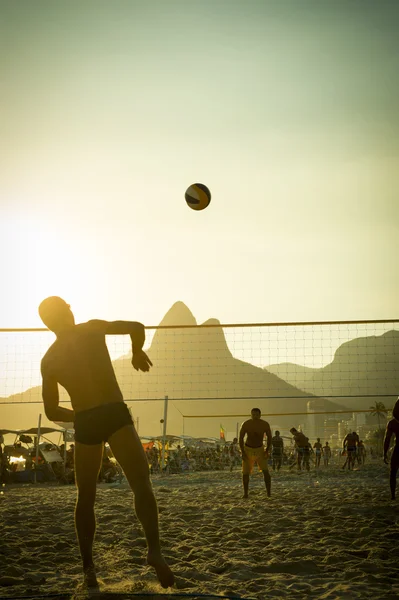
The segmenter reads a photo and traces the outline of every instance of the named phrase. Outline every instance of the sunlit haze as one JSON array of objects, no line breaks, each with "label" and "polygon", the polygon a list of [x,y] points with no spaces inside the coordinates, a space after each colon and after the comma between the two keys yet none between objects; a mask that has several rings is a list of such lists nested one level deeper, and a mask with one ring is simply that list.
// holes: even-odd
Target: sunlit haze
[{"label": "sunlit haze", "polygon": [[[1,1],[1,51],[3,123],[1,183],[2,327],[40,327],[37,306],[47,294],[63,295],[72,306],[78,321],[91,318],[136,319],[155,326],[176,299],[186,302],[199,322],[214,316],[222,322],[382,318],[395,318],[399,287],[395,259],[398,249],[398,62],[397,21],[399,5],[395,2],[237,1],[106,2],[101,0],[63,3]],[[212,202],[204,212],[190,211],[184,200],[185,187],[198,180],[211,188]]]}]

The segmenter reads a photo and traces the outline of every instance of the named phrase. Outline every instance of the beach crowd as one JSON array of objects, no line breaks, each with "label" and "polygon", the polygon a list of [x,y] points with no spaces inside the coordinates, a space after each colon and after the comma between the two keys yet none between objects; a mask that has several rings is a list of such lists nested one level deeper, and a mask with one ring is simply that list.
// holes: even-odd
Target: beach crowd
[{"label": "beach crowd", "polygon": [[[283,468],[290,470],[306,470],[322,468],[328,468],[330,464],[339,465],[344,469],[350,470],[357,466],[364,465],[368,454],[372,458],[378,454],[373,445],[366,449],[363,442],[355,432],[347,434],[342,448],[331,448],[328,441],[323,444],[319,438],[312,444],[305,434],[292,428],[292,438],[283,438],[278,431],[274,432],[271,451],[267,458],[269,466],[276,472]],[[205,471],[232,471],[241,467],[242,460],[238,439],[234,438],[232,442],[205,443],[200,440],[175,445],[170,447],[167,443],[163,453],[162,442],[143,443],[151,475],[164,475]],[[73,443],[66,449],[65,444],[57,445],[50,443],[40,443],[36,466],[36,447],[29,447],[29,441],[26,436],[21,435],[19,439],[10,446],[4,446],[4,439],[0,439],[0,483],[9,483],[19,480],[14,474],[23,471],[30,472],[31,477],[23,480],[34,481],[34,471],[41,472],[40,480],[70,484],[74,483],[74,453],[75,447]],[[108,445],[105,443],[102,462],[98,478],[99,482],[109,483],[122,482],[123,474]]]}]

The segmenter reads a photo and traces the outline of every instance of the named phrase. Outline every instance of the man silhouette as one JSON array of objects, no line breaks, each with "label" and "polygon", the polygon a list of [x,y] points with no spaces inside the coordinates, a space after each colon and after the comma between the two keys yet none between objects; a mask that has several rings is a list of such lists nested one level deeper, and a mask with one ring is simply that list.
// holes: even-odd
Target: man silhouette
[{"label": "man silhouette", "polygon": [[327,467],[328,467],[330,458],[331,458],[331,449],[327,440],[323,448],[323,452],[324,466]]},{"label": "man silhouette", "polygon": [[396,494],[396,479],[399,466],[399,397],[392,411],[393,417],[387,425],[384,441],[384,462],[388,465],[388,452],[390,445],[391,438],[395,433],[395,445],[391,456],[390,467],[390,487],[392,500],[395,500]]},{"label": "man silhouette", "polygon": [[358,434],[354,431],[348,433],[344,439],[343,444],[343,448],[347,453],[347,458],[342,468],[344,469],[347,463],[348,467],[348,470],[353,470],[355,464],[357,448],[357,444],[360,440]]},{"label": "man silhouette", "polygon": [[[153,363],[142,349],[145,339],[145,329],[141,323],[121,321],[110,322],[95,320],[76,325],[69,305],[60,297],[49,297],[39,305],[39,314],[44,324],[58,337],[41,361],[43,403],[48,420],[74,422],[75,430],[75,478],[78,492],[75,513],[75,526],[82,559],[85,583],[90,587],[97,587],[97,582],[92,550],[96,525],[94,508],[97,478],[102,464],[104,442],[108,442],[114,455],[124,472],[134,495],[136,514],[143,527],[148,547],[147,561],[155,570],[161,585],[165,588],[173,585],[175,577],[162,556],[159,535],[157,506],[150,480],[146,456],[117,382],[105,340],[106,335],[130,334],[132,342],[132,364],[136,371],[148,372]],[[59,407],[58,384],[62,385],[70,395],[72,410]]]},{"label": "man silhouette", "polygon": [[310,458],[311,446],[309,439],[303,432],[299,432],[296,428],[292,427],[290,431],[294,438],[297,454],[297,461],[296,461],[298,472],[303,468],[309,471],[310,467],[309,462]]},{"label": "man silhouette", "polygon": [[275,431],[275,434],[272,439],[272,467],[274,472],[277,468],[278,473],[281,467],[283,458],[284,450],[284,442],[281,436],[279,431]]},{"label": "man silhouette", "polygon": [[[259,408],[253,408],[251,411],[251,418],[243,423],[239,435],[239,443],[242,455],[242,470],[243,476],[244,498],[248,498],[249,478],[252,472],[254,464],[257,463],[259,468],[263,473],[267,496],[271,496],[271,477],[268,468],[268,455],[269,457],[272,441],[272,436],[269,423],[261,419],[261,412]],[[267,446],[266,451],[263,445],[263,440],[265,433],[267,437]],[[244,444],[245,435],[247,436]]]},{"label": "man silhouette", "polygon": [[315,467],[318,468],[320,467],[321,455],[322,457],[323,448],[319,438],[316,439],[318,440],[314,443],[313,447],[315,450]]}]

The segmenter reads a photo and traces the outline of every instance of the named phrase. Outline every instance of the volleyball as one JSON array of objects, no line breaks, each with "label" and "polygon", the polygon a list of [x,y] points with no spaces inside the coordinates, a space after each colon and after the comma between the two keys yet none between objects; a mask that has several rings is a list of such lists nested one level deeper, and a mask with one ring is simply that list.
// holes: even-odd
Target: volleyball
[{"label": "volleyball", "polygon": [[203,210],[209,206],[211,199],[211,195],[210,191],[206,185],[199,183],[195,183],[188,187],[185,193],[185,199],[188,206],[192,209],[198,211]]}]

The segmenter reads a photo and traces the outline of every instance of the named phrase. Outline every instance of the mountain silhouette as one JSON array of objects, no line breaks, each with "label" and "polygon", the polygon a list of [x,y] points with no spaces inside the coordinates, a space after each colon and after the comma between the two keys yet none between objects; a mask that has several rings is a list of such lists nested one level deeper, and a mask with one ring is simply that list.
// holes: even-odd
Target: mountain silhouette
[{"label": "mountain silhouette", "polygon": [[[306,412],[308,403],[314,396],[286,382],[276,375],[261,368],[235,358],[227,344],[224,331],[219,321],[213,318],[198,326],[191,312],[182,302],[178,302],[170,309],[159,326],[186,325],[183,329],[157,329],[147,352],[155,366],[149,372],[138,374],[132,370],[129,356],[114,361],[114,368],[125,399],[136,399],[153,402],[166,396],[172,401],[173,414],[169,414],[168,421],[171,427],[181,427],[182,415],[225,415],[219,419],[207,423],[206,419],[190,420],[190,435],[218,435],[219,420],[225,423],[235,423],[237,418],[229,419],[226,415],[245,414],[249,417],[251,408],[255,406],[260,408],[265,418],[270,413]],[[323,410],[338,410],[345,407],[323,399],[317,405]],[[292,426],[298,424],[298,417],[277,417],[279,424]],[[140,411],[140,402],[134,404],[134,410]],[[158,413],[161,417],[163,403],[159,404]]]},{"label": "mountain silhouette", "polygon": [[399,331],[391,330],[379,336],[360,337],[342,344],[336,351],[332,362],[322,368],[310,368],[290,363],[273,364],[264,368],[268,371],[275,374],[289,383],[317,396],[343,396],[338,401],[353,409],[368,408],[376,400],[383,400],[388,407],[393,403],[391,398],[384,399],[378,396],[387,395],[395,397],[399,394]]},{"label": "mountain silhouette", "polygon": [[[163,418],[164,397],[169,396],[168,433],[181,434],[184,422],[186,435],[218,436],[220,422],[229,431],[234,430],[238,421],[242,422],[244,417],[230,417],[226,415],[250,415],[251,408],[259,406],[265,419],[269,413],[287,413],[306,412],[309,400],[317,401],[317,410],[334,411],[344,406],[323,399],[317,400],[316,395],[303,390],[272,372],[235,358],[226,341],[225,332],[217,319],[211,318],[199,326],[189,308],[182,302],[176,302],[165,315],[155,332],[148,331],[149,347],[147,351],[154,365],[149,373],[138,373],[132,368],[130,355],[113,360],[115,372],[124,397],[131,407],[133,415],[140,418],[140,435],[158,435],[163,431],[159,421]],[[25,402],[41,400],[41,387],[37,386],[10,397],[6,401]],[[283,427],[295,426],[305,420],[301,417],[275,417],[269,421]],[[182,415],[223,415],[222,417],[184,420]],[[69,400],[66,392],[60,387],[60,400]],[[177,325],[186,326],[180,329],[171,327]]]}]

